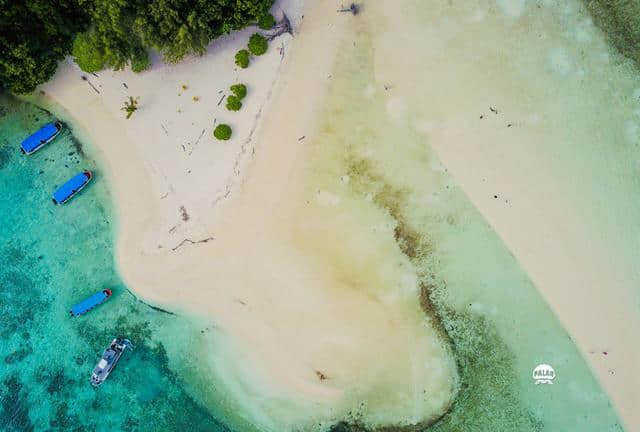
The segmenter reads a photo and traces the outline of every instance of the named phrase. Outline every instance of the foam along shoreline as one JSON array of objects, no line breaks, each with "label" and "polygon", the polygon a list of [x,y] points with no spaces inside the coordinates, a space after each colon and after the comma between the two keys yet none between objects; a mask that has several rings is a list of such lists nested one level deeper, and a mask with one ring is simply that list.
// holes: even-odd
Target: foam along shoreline
[{"label": "foam along shoreline", "polygon": [[[255,60],[248,70],[234,70],[233,55],[244,44],[252,30],[244,31],[214,43],[206,56],[170,66],[155,61],[151,70],[140,75],[124,72],[105,71],[84,80],[72,64],[63,65],[51,82],[41,87],[45,94],[68,111],[74,123],[87,132],[89,140],[96,145],[115,198],[119,224],[117,244],[118,265],[127,285],[145,298],[170,309],[188,311],[210,319],[215,330],[210,337],[211,367],[240,411],[262,431],[325,427],[340,419],[358,420],[372,426],[412,424],[437,419],[451,404],[457,381],[454,362],[447,348],[419,306],[415,271],[390,236],[383,242],[370,236],[355,217],[348,215],[312,229],[335,229],[344,233],[343,241],[354,248],[351,255],[338,243],[328,250],[308,250],[301,255],[296,232],[290,229],[295,212],[288,198],[300,195],[298,179],[305,178],[297,167],[305,158],[301,137],[311,135],[331,76],[333,58],[353,16],[336,13],[340,2],[305,5],[304,16],[296,4],[282,5],[298,30],[294,44],[286,34],[272,42],[268,54]],[[233,114],[216,105],[222,92],[237,81],[247,83],[249,90],[243,110]],[[213,118],[231,124],[235,134],[229,142],[216,142],[211,136]],[[119,110],[128,95],[140,97],[140,109],[127,121]],[[368,248],[384,252],[360,256],[359,251]],[[326,261],[333,254],[343,257],[338,264]]]}]

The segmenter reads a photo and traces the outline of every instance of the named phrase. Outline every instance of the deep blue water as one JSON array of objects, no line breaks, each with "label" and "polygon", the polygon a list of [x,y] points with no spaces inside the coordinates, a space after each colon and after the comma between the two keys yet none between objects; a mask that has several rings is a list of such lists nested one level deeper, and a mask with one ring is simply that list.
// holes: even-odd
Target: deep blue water
[{"label": "deep blue water", "polygon": [[[229,429],[188,393],[184,377],[172,368],[166,348],[167,335],[178,335],[172,339],[187,345],[198,331],[187,319],[154,310],[131,295],[120,279],[114,265],[113,220],[108,190],[98,165],[86,153],[68,127],[53,143],[31,156],[24,156],[19,151],[20,140],[53,118],[50,114],[30,104],[0,94],[0,431],[54,430],[75,431],[93,430],[160,431],[221,431]],[[115,335],[127,337],[135,343],[135,350],[126,352],[108,380],[97,390],[88,384],[92,368],[104,349]],[[65,180],[83,169],[94,170],[94,181],[68,205],[54,206],[50,199],[52,191]],[[70,305],[105,287],[113,289],[115,294],[109,301],[82,317],[71,318],[68,313]]]}]

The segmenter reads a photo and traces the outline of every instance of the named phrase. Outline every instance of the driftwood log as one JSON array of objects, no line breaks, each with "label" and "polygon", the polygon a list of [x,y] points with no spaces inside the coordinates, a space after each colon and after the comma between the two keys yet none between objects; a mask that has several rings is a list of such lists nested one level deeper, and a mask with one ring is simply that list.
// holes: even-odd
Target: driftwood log
[{"label": "driftwood log", "polygon": [[360,7],[359,5],[355,3],[351,3],[349,7],[343,7],[336,12],[342,13],[349,12],[353,14],[353,15],[357,15],[359,12]]}]

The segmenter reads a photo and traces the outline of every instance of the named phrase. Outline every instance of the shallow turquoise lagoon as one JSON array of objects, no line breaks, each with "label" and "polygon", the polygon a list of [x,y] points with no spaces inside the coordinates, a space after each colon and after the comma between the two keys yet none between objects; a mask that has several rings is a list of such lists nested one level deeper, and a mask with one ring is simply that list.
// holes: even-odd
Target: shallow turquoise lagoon
[{"label": "shallow turquoise lagoon", "polygon": [[[114,266],[113,221],[109,195],[99,167],[67,129],[51,144],[28,158],[19,152],[19,143],[26,135],[53,119],[46,111],[0,94],[0,431],[50,430],[81,431],[189,430],[224,431],[230,429],[210,414],[187,390],[189,366],[171,360],[167,352],[174,352],[177,344],[186,349],[195,342],[199,331],[195,323],[184,318],[155,310],[136,299],[122,283]],[[107,381],[97,390],[89,385],[90,372],[104,349],[114,336],[126,336],[134,342],[135,350],[126,353]],[[54,206],[50,198],[55,187],[84,168],[94,170],[95,180],[77,197],[66,206]],[[70,318],[69,306],[104,287],[111,287],[115,293],[109,301],[81,318]]]}]

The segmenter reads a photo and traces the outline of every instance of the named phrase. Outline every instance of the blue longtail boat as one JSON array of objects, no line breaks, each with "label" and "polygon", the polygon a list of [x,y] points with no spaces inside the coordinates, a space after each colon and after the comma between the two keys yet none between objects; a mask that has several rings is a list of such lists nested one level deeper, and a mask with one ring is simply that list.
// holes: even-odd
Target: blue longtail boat
[{"label": "blue longtail boat", "polygon": [[21,142],[21,149],[22,153],[29,155],[40,149],[55,139],[60,133],[63,127],[61,122],[53,122],[45,125],[37,131]]},{"label": "blue longtail boat", "polygon": [[108,289],[103,290],[91,296],[73,306],[70,311],[71,316],[77,316],[82,315],[104,302],[111,297],[112,291]]},{"label": "blue longtail boat", "polygon": [[88,170],[76,175],[62,185],[54,192],[52,200],[54,204],[64,204],[84,188],[92,178],[92,173]]}]

